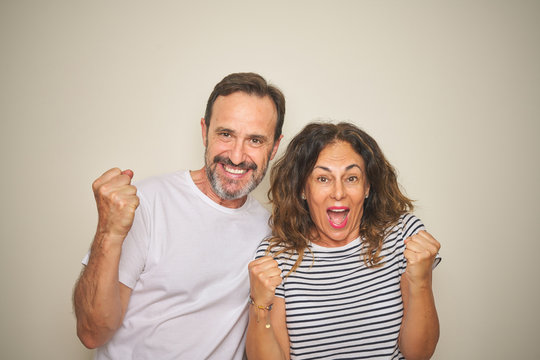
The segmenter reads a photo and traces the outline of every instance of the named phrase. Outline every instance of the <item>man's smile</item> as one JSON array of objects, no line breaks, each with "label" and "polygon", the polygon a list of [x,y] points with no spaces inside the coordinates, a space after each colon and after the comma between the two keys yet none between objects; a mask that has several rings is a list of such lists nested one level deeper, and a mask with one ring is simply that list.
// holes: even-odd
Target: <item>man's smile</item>
[{"label": "man's smile", "polygon": [[229,173],[236,175],[242,175],[248,171],[245,169],[239,168],[235,168],[225,165],[223,165],[224,170]]}]

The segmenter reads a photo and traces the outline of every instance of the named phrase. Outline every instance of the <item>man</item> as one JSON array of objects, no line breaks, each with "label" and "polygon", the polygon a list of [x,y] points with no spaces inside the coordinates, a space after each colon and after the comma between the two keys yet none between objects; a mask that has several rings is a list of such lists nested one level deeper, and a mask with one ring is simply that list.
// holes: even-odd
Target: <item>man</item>
[{"label": "man", "polygon": [[248,195],[261,181],[279,146],[285,110],[285,100],[281,92],[255,73],[236,73],[225,77],[214,89],[208,101],[205,116],[201,121],[202,135],[205,149],[205,167],[196,171],[183,171],[142,181],[135,187],[130,183],[134,172],[130,170],[110,169],[92,184],[98,209],[98,228],[83,270],[74,290],[74,306],[77,319],[77,333],[83,345],[97,349],[96,359],[239,359],[243,357],[249,293],[249,284],[247,267],[261,239],[269,234],[268,213],[257,201]]}]

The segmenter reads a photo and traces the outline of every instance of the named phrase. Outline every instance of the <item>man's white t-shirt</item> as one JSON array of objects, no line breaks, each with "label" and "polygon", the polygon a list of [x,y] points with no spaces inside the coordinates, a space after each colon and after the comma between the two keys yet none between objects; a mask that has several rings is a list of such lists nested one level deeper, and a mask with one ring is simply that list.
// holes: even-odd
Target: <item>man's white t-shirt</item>
[{"label": "man's white t-shirt", "polygon": [[247,266],[252,259],[260,241],[269,235],[268,212],[250,195],[242,208],[232,209],[221,206],[210,199],[198,189],[191,178],[189,171],[181,171],[172,174],[145,180],[136,184],[140,201],[132,228],[123,245],[119,273],[119,280],[133,290],[122,326],[108,343],[97,350],[96,359],[216,359],[243,359],[245,335],[248,318],[249,278]]}]

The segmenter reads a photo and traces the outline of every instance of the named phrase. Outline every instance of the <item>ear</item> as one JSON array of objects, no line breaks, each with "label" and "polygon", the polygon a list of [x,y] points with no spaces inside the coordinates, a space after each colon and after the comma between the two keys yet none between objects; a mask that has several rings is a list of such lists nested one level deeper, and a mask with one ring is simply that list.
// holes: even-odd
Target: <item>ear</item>
[{"label": "ear", "polygon": [[206,147],[207,141],[207,130],[204,118],[201,118],[201,123],[200,121],[202,133],[203,146]]},{"label": "ear", "polygon": [[283,137],[281,134],[277,141],[274,143],[270,158],[272,161],[275,156],[279,147],[280,142]]}]

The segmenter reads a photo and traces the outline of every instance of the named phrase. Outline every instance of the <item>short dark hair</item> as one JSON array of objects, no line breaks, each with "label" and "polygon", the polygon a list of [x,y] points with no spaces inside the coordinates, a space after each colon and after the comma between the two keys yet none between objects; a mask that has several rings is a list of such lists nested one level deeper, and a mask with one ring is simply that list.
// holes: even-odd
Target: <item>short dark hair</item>
[{"label": "short dark hair", "polygon": [[268,83],[263,77],[258,74],[250,72],[245,73],[237,73],[229,74],[218,83],[214,88],[207,102],[205,114],[204,118],[206,127],[209,128],[214,103],[219,96],[226,96],[236,92],[243,92],[250,95],[256,95],[261,98],[268,96],[272,99],[277,111],[277,119],[274,136],[274,143],[281,137],[285,114],[285,99],[283,94],[280,89],[273,85]]}]

